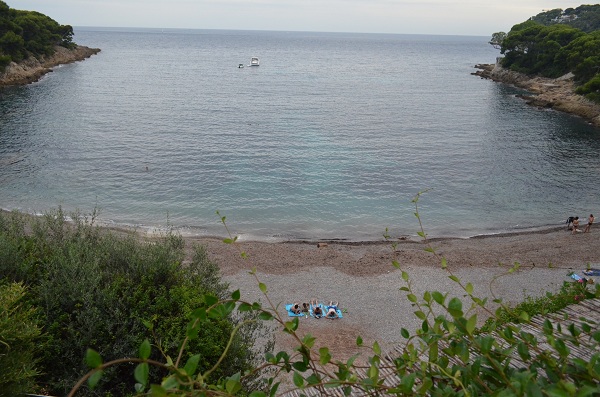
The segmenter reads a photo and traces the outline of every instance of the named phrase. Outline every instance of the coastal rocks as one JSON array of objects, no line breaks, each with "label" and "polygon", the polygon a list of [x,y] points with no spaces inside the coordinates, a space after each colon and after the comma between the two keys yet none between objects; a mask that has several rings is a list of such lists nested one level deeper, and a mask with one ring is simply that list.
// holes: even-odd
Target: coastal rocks
[{"label": "coastal rocks", "polygon": [[572,72],[566,75],[555,79],[527,75],[502,68],[498,63],[494,64],[479,64],[474,67],[480,70],[471,74],[502,83],[513,85],[528,91],[533,95],[519,95],[517,96],[525,100],[527,104],[541,108],[549,108],[578,116],[583,118],[595,126],[600,128],[600,105],[588,100],[584,97],[575,93],[575,86]]},{"label": "coastal rocks", "polygon": [[2,74],[0,72],[0,86],[21,85],[29,84],[38,80],[44,75],[52,71],[51,68],[61,64],[65,64],[83,60],[101,51],[100,49],[81,46],[77,46],[73,49],[68,49],[56,45],[54,54],[50,56],[39,58],[41,59],[31,58],[18,63],[11,63]]}]

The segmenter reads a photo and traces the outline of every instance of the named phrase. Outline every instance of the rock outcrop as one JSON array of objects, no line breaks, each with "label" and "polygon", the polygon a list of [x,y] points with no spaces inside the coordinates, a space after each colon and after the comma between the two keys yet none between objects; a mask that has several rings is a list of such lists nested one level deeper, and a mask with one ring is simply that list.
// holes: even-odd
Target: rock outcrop
[{"label": "rock outcrop", "polygon": [[82,46],[77,46],[73,49],[68,49],[63,47],[57,46],[54,54],[40,59],[32,58],[27,59],[19,63],[12,62],[0,75],[0,86],[23,85],[39,80],[44,75],[52,71],[52,68],[58,65],[70,63],[86,59],[101,51],[99,49]]},{"label": "rock outcrop", "polygon": [[527,90],[532,95],[519,95],[519,97],[524,99],[528,104],[542,108],[550,108],[560,111],[579,116],[597,127],[600,127],[600,104],[591,101],[582,96],[575,93],[575,85],[571,73],[556,79],[547,78],[536,76],[530,76],[520,73],[508,70],[503,68],[498,64],[479,64],[474,67],[480,70],[472,74],[495,81],[515,86]]}]

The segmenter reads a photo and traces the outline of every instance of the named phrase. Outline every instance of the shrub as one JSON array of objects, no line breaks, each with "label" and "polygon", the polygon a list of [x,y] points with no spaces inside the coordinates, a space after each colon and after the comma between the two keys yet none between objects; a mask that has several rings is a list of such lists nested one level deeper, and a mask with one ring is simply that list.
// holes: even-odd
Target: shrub
[{"label": "shrub", "polygon": [[595,297],[598,293],[600,285],[596,285],[595,292],[589,290],[587,283],[564,282],[559,292],[555,294],[547,292],[545,296],[535,298],[531,297],[527,297],[520,303],[514,307],[500,306],[497,310],[494,316],[488,319],[482,329],[482,331],[487,331],[496,327],[501,324],[505,324],[511,322],[519,322],[525,313],[529,318],[540,314],[545,315],[549,313],[554,313],[572,304],[580,302],[582,300]]},{"label": "shrub", "polygon": [[37,319],[37,310],[26,302],[26,288],[20,283],[12,283],[0,282],[0,366],[2,374],[0,378],[0,396],[12,397],[37,390],[35,378],[40,374],[37,368],[37,354],[41,349],[41,334]]},{"label": "shrub", "polygon": [[[109,359],[134,355],[141,341],[152,336],[146,325],[154,324],[152,331],[160,343],[160,348],[165,355],[176,356],[184,337],[179,331],[185,326],[192,311],[202,300],[204,293],[222,298],[227,295],[228,284],[221,282],[217,266],[209,260],[203,247],[194,247],[194,255],[190,263],[184,263],[185,246],[182,237],[169,232],[160,238],[143,240],[136,235],[118,236],[114,233],[99,229],[94,224],[95,214],[87,218],[77,214],[72,215],[73,222],[67,222],[66,214],[60,209],[41,218],[26,221],[21,214],[0,215],[0,276],[24,282],[31,286],[32,302],[42,309],[43,323],[49,339],[41,363],[44,374],[40,379],[50,393],[64,395],[87,370],[83,358],[87,348],[93,348]],[[222,347],[228,343],[231,330],[243,319],[227,316],[202,329],[192,345],[200,355],[199,367],[209,367],[219,358]],[[256,354],[248,340],[263,334],[264,330],[256,326],[243,328],[232,343],[235,347],[226,358],[227,365],[219,368],[220,374],[225,375],[249,369],[255,364]],[[104,380],[92,394],[106,394],[124,395],[134,391],[134,382],[130,375],[131,368],[125,364],[108,370]],[[164,374],[159,371],[152,374],[153,379],[160,379]]]},{"label": "shrub", "polygon": [[6,68],[12,61],[11,57],[6,55],[1,55],[0,53],[0,73],[3,73],[6,69]]},{"label": "shrub", "polygon": [[600,103],[600,74],[597,74],[590,80],[586,83],[576,89],[576,93],[583,95],[590,100],[595,102]]}]

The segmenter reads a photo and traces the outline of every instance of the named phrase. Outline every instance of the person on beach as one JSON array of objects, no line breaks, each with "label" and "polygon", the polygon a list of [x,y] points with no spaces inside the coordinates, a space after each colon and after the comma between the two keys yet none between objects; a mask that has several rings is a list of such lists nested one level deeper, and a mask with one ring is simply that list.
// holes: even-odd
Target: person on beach
[{"label": "person on beach", "polygon": [[314,317],[318,319],[322,317],[323,315],[323,310],[316,299],[312,299],[310,303],[310,306]]},{"label": "person on beach", "polygon": [[575,217],[571,216],[569,217],[568,217],[566,222],[567,226],[567,230],[570,231],[572,230],[572,224]]},{"label": "person on beach", "polygon": [[321,307],[319,306],[315,306],[313,310],[314,317],[317,318],[317,319],[322,317],[323,315],[323,311]]},{"label": "person on beach", "polygon": [[585,230],[584,228],[584,233],[588,233],[595,219],[593,215],[594,214],[590,214],[589,218],[588,219],[588,225],[587,223]]},{"label": "person on beach", "polygon": [[336,309],[333,307],[329,307],[327,312],[326,317],[330,319],[334,319],[338,317],[338,315]]},{"label": "person on beach", "polygon": [[302,309],[299,303],[294,303],[290,309],[291,312],[295,314],[300,314],[302,311]]},{"label": "person on beach", "polygon": [[572,234],[575,234],[581,231],[578,229],[579,223],[579,218],[577,215],[573,221],[573,229]]},{"label": "person on beach", "polygon": [[334,319],[339,317],[337,313],[338,308],[337,307],[338,303],[336,302],[331,301],[329,305],[327,306],[327,310],[326,317],[330,319]]}]

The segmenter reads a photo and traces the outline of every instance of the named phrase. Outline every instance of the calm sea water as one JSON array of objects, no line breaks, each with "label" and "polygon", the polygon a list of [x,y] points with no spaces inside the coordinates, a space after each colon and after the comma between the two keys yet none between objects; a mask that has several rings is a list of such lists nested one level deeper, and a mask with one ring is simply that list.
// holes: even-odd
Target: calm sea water
[{"label": "calm sea water", "polygon": [[[430,189],[418,203],[425,230],[432,236],[465,236],[559,225],[570,215],[586,216],[600,211],[600,132],[581,120],[561,113],[531,108],[515,96],[518,90],[472,76],[475,63],[492,63],[498,54],[483,37],[185,30],[75,29],[75,42],[103,50],[84,62],[62,66],[35,84],[0,91],[0,207],[38,213],[59,207],[89,213],[97,206],[103,221],[149,228],[178,227],[184,234],[225,235],[215,210],[226,216],[233,233],[249,239],[320,239],[379,240],[387,227],[394,235],[416,235],[418,225],[411,200],[420,190]],[[251,56],[260,56],[261,66],[238,68],[239,63],[248,64]]]}]

